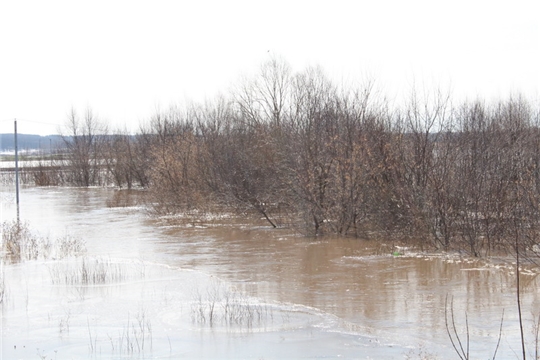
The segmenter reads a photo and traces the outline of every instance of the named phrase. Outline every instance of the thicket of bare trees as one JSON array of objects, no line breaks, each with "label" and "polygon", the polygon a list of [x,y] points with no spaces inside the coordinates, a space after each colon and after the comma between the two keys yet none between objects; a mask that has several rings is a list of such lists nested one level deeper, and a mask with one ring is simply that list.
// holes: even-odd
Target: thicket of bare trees
[{"label": "thicket of bare trees", "polygon": [[62,137],[63,141],[63,146],[47,156],[49,166],[45,166],[45,158],[41,160],[38,169],[33,171],[34,182],[38,185],[67,185],[87,187],[92,186],[102,186],[112,184],[120,188],[147,187],[149,183],[147,171],[150,159],[148,147],[151,136],[142,130],[136,137],[129,134],[125,131],[118,130],[110,134],[107,125],[94,114],[89,107],[81,118],[75,109],[71,109]]},{"label": "thicket of bare trees", "polygon": [[65,155],[65,161],[68,170],[63,173],[66,178],[65,181],[73,184],[77,186],[83,186],[100,185],[104,183],[101,174],[101,166],[105,156],[103,138],[107,131],[106,127],[97,119],[91,109],[87,108],[82,119],[73,107],[72,108],[67,123],[67,131],[70,133],[63,136],[64,144],[66,150]]},{"label": "thicket of bare trees", "polygon": [[120,132],[107,136],[91,112],[87,111],[82,120],[72,111],[68,126],[70,133],[66,140],[70,170],[68,182],[81,186],[97,185],[108,182],[120,187],[147,187],[154,210],[171,213],[207,208],[255,214],[273,226],[292,226],[309,235],[337,234],[347,236],[412,240],[426,247],[464,249],[478,257],[509,247],[524,252],[535,244],[539,229],[540,173],[540,142],[539,109],[521,97],[511,97],[491,105],[478,101],[453,105],[447,95],[437,92],[421,97],[414,92],[405,108],[393,107],[377,94],[371,82],[357,89],[345,89],[330,81],[321,69],[311,67],[297,74],[282,60],[274,59],[262,65],[259,75],[240,83],[230,94],[211,102],[158,112],[135,136]]}]

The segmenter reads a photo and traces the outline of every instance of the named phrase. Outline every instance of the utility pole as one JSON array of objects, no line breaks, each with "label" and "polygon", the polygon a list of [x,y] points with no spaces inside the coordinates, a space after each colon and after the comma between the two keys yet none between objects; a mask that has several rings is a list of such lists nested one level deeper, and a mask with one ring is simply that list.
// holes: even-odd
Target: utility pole
[{"label": "utility pole", "polygon": [[17,224],[19,224],[20,215],[19,206],[19,178],[18,157],[18,147],[17,126],[17,122],[15,118],[14,121],[14,131],[15,159],[15,174],[16,192],[16,196],[17,218]]}]

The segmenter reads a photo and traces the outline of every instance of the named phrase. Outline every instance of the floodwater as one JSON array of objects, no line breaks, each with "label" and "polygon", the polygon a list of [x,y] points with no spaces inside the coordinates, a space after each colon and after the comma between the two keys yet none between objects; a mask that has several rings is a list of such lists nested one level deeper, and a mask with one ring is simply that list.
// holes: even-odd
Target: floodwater
[{"label": "floodwater", "polygon": [[[391,255],[396,249],[389,243],[383,245],[350,239],[309,239],[285,230],[277,230],[242,219],[203,214],[198,221],[150,217],[128,197],[138,195],[107,189],[22,188],[20,199],[20,217],[32,230],[50,241],[68,236],[83,242],[87,251],[64,257],[53,255],[15,263],[4,262],[2,266],[4,297],[2,304],[2,359],[106,359],[117,358],[162,359],[194,358],[265,359],[335,358],[344,359],[385,359],[458,358],[447,333],[445,302],[452,300],[456,330],[466,352],[468,334],[470,358],[492,358],[497,345],[502,318],[502,332],[496,358],[518,358],[521,351],[516,301],[516,279],[511,262],[498,259],[494,262],[462,258],[454,254],[423,254],[402,248],[400,256]],[[540,310],[539,281],[534,271],[524,271],[521,276],[524,325],[528,357],[535,355],[535,326]],[[16,212],[13,190],[2,187],[2,221],[14,219]],[[112,206],[119,200],[128,206]]]}]

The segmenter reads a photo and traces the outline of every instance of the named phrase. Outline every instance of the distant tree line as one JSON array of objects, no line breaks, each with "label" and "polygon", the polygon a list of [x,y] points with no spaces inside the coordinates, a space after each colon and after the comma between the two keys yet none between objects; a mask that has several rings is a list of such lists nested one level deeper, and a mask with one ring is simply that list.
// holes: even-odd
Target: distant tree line
[{"label": "distant tree line", "polygon": [[228,95],[203,104],[197,104],[156,113],[134,136],[121,131],[110,132],[89,110],[80,117],[74,110],[70,115],[65,140],[66,157],[62,183],[83,186],[113,184],[119,187],[141,187],[147,189],[152,209],[162,213],[178,213],[200,209],[240,212],[257,215],[274,227],[291,226],[308,235],[332,235],[413,241],[427,248],[462,249],[475,256],[484,256],[509,247],[525,251],[534,247],[540,228],[540,144],[539,109],[518,95],[488,106],[481,100],[454,105],[448,95],[436,91],[421,97],[414,92],[405,106],[393,106],[376,92],[372,82],[358,88],[346,89],[329,80],[321,69],[312,67],[295,74],[284,60],[273,59],[262,65],[258,76],[241,83]]},{"label": "distant tree line", "polygon": [[[51,152],[53,148],[56,149],[60,145],[62,140],[59,135],[52,135],[42,136],[38,135],[18,134],[18,150],[25,153],[34,152]],[[0,151],[10,153],[14,152],[15,148],[14,133],[4,133],[0,135]]]}]

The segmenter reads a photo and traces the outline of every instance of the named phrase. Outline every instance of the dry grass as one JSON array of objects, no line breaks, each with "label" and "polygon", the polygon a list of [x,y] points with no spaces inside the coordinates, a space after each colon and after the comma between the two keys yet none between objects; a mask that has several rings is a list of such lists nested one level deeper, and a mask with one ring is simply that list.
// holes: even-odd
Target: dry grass
[{"label": "dry grass", "polygon": [[121,263],[115,262],[110,259],[82,257],[63,262],[56,262],[49,266],[49,273],[53,284],[72,285],[80,285],[85,286],[118,283],[128,280],[141,279],[145,277],[145,268],[143,263]]},{"label": "dry grass", "polygon": [[141,310],[133,320],[128,312],[127,324],[116,334],[107,334],[107,339],[98,339],[98,335],[93,331],[88,320],[89,348],[90,355],[102,350],[100,344],[106,341],[111,345],[111,354],[116,355],[113,357],[124,358],[144,358],[144,353],[152,351],[153,345],[153,336],[151,323],[145,311]]},{"label": "dry grass", "polygon": [[201,293],[198,289],[195,293],[196,300],[192,303],[191,310],[191,317],[193,322],[201,325],[235,327],[251,329],[255,326],[263,325],[268,321],[273,319],[273,314],[272,309],[265,304],[258,303],[236,290],[226,286],[218,280],[214,280],[209,285],[205,293]]},{"label": "dry grass", "polygon": [[[2,270],[0,270],[0,306],[4,306],[2,305],[7,301],[8,293],[7,288],[5,282],[4,275]],[[2,268],[3,269],[3,263],[2,265],[1,264]]]}]

